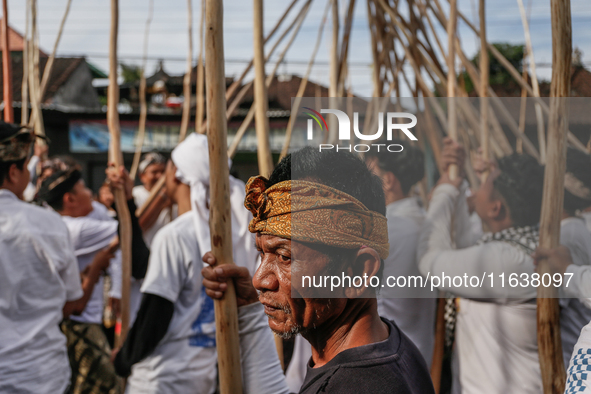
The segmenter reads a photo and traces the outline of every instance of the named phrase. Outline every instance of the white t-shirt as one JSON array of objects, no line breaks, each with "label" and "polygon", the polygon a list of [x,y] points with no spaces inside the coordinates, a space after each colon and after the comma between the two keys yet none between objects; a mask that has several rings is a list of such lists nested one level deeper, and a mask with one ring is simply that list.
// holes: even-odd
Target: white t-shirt
[{"label": "white t-shirt", "polygon": [[[79,271],[82,272],[91,264],[97,252],[107,247],[117,234],[118,222],[114,220],[99,220],[88,217],[76,217],[62,216],[62,218],[68,228],[72,245],[73,245],[78,262]],[[78,316],[71,315],[70,319],[75,321],[87,323],[101,324],[102,320],[104,305],[104,299],[103,294],[104,282],[102,274],[95,285],[91,296],[83,312]]]},{"label": "white t-shirt", "polygon": [[72,301],[82,297],[79,272],[67,228],[56,213],[22,202],[12,192],[0,188],[0,393],[64,393],[70,379],[70,368],[66,348],[66,339],[58,326],[62,318],[62,310],[66,301]]},{"label": "white t-shirt", "polygon": [[[159,230],[177,217],[177,208],[175,204],[172,209],[168,207],[162,210],[156,221],[148,230],[143,233],[145,244],[150,248],[153,241],[154,237]],[[151,193],[142,185],[138,185],[133,188],[132,193],[136,205],[139,209],[143,205]]]},{"label": "white t-shirt", "polygon": [[565,393],[574,393],[591,394],[591,323],[582,329],[581,334],[574,348],[573,354],[567,370],[567,379]]},{"label": "white t-shirt", "polygon": [[[560,315],[562,344],[565,366],[567,367],[572,355],[573,349],[582,328],[591,321],[591,310],[582,303],[578,298],[563,298],[560,300],[561,310]],[[583,219],[575,217],[571,217],[562,220],[561,224],[560,243],[569,248],[573,261],[574,265],[581,267],[591,267],[591,234],[587,229]]]},{"label": "white t-shirt", "polygon": [[[425,212],[419,205],[416,198],[406,198],[387,205],[386,212],[390,248],[388,257],[384,262],[384,279],[390,276],[402,276],[407,277],[420,275],[416,258],[421,226],[425,217]],[[381,316],[396,322],[397,326],[410,338],[420,351],[428,365],[431,365],[434,342],[434,334],[436,302],[437,293],[431,291],[429,287],[418,289],[417,294],[408,294],[407,299],[388,294],[387,288],[383,289],[378,300],[378,311]],[[410,290],[404,294],[410,293]]]},{"label": "white t-shirt", "polygon": [[[486,280],[481,288],[441,288],[447,291],[452,291],[460,297],[457,315],[456,338],[456,348],[459,361],[459,377],[462,394],[498,393],[502,394],[515,392],[537,394],[543,391],[539,365],[536,326],[536,289],[532,287],[501,287],[498,281],[494,287]],[[476,246],[463,192],[451,185],[445,184],[435,187],[419,245],[419,268],[422,274],[457,276],[469,275],[481,277],[483,272],[497,274],[504,272],[507,278],[512,273],[534,274],[534,265],[531,256],[520,249],[505,242],[495,241]],[[455,249],[452,242],[451,227],[452,216],[454,221]]]},{"label": "white t-shirt", "polygon": [[202,285],[201,269],[203,268],[202,257],[197,244],[193,218],[191,212],[187,212],[162,228],[154,239],[147,272],[141,289],[142,293],[158,295],[174,303],[174,312],[167,332],[150,356],[132,366],[132,373],[128,380],[128,393],[198,393],[211,394],[215,388],[216,370],[215,327],[213,301],[205,295]]}]

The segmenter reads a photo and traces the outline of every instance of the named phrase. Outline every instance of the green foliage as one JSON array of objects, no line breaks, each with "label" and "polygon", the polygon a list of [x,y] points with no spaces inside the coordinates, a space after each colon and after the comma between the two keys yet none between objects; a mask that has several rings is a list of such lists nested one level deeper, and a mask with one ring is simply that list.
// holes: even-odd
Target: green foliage
[{"label": "green foliage", "polygon": [[124,82],[125,83],[130,83],[135,82],[140,80],[141,76],[141,69],[139,66],[131,65],[127,65],[123,63],[120,64],[121,67],[121,71]]},{"label": "green foliage", "polygon": [[[514,45],[507,43],[493,43],[492,45],[521,73],[524,54],[524,45]],[[490,69],[489,83],[491,86],[500,85],[504,85],[512,82],[513,79],[509,73],[494,56],[491,55],[489,50],[489,71]],[[464,79],[465,84],[468,94],[474,91],[474,85],[466,71],[463,71],[460,77]],[[471,61],[477,67],[479,67],[480,55],[480,50]]]}]

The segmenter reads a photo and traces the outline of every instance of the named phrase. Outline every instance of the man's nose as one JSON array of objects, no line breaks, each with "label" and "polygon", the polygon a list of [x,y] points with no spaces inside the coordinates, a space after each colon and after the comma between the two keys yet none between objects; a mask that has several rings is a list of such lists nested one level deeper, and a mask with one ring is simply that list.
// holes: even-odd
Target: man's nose
[{"label": "man's nose", "polygon": [[274,268],[274,264],[267,257],[263,257],[260,265],[255,274],[253,278],[253,285],[257,290],[262,291],[276,291],[279,287],[279,283],[275,274]]}]

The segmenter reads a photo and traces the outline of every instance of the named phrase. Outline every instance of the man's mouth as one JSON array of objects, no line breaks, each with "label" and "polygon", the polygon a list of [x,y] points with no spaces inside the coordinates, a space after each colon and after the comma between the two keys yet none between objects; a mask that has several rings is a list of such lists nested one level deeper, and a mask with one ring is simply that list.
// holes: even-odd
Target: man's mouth
[{"label": "man's mouth", "polygon": [[289,314],[292,312],[291,311],[290,307],[286,305],[282,305],[278,303],[269,302],[264,300],[260,300],[261,303],[264,307],[265,314],[269,316],[275,315],[278,312],[282,312],[285,314]]}]

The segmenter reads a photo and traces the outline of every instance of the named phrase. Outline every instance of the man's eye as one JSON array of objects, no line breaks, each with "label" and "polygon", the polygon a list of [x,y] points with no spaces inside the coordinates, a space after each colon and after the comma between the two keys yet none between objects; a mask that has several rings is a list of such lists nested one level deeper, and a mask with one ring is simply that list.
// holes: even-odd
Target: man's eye
[{"label": "man's eye", "polygon": [[283,255],[279,255],[280,262],[281,261],[287,263],[291,261],[291,258],[288,256]]}]

